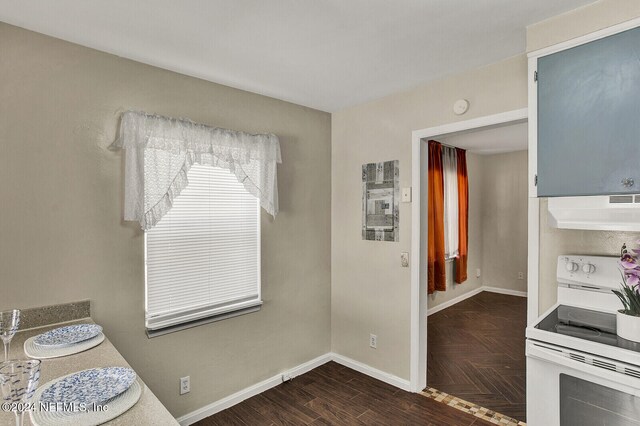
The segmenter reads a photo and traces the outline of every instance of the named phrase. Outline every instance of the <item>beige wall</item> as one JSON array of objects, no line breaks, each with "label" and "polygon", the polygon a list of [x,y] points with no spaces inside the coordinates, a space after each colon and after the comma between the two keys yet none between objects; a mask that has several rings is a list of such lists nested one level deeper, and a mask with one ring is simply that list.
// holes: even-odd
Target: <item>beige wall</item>
[{"label": "beige wall", "polygon": [[[330,156],[331,116],[322,112],[151,67],[0,23],[0,166],[2,211],[0,225],[0,308],[24,308],[90,298],[94,320],[104,326],[107,335],[166,406],[177,417],[330,351],[330,227],[331,183]],[[121,153],[106,149],[115,138],[119,116],[126,109],[143,110],[249,132],[272,132],[280,136],[283,162],[278,168],[281,212],[275,220],[262,212],[262,275],[264,306],[263,311],[147,340],[144,330],[143,236],[135,224],[121,222],[123,191],[123,161]],[[191,375],[191,394],[178,396],[178,377]]]},{"label": "beige wall", "polygon": [[[482,225],[483,277],[483,285],[524,292],[527,292],[527,264],[528,194],[527,151],[483,156],[482,168],[483,172],[482,194],[483,202],[481,227]],[[523,273],[524,279],[518,279],[519,272]]]},{"label": "beige wall", "polygon": [[[409,378],[410,340],[410,268],[401,268],[399,257],[401,251],[411,251],[411,204],[400,204],[400,242],[375,242],[361,240],[361,164],[389,160],[400,160],[400,186],[411,187],[411,131],[457,121],[524,108],[527,104],[526,57],[518,56],[498,63],[427,84],[410,91],[397,94],[332,114],[332,349],[336,352],[405,379]],[[454,101],[461,98],[469,99],[471,106],[468,113],[460,117],[453,114],[452,107]],[[371,349],[368,344],[369,332],[378,335],[378,349]]]},{"label": "beige wall", "polygon": [[559,43],[636,18],[640,16],[640,0],[601,0],[592,4],[579,8],[527,27],[527,51],[529,52]]},{"label": "beige wall", "polygon": [[[621,243],[633,241],[640,238],[640,234],[634,233],[595,231],[561,230],[549,227],[546,199],[540,202],[540,226],[539,313],[543,312],[556,302],[556,267],[557,257],[562,254],[572,253],[602,255],[618,255]],[[640,16],[640,0],[603,0],[531,26],[527,28],[527,51],[536,50],[599,30]]]},{"label": "beige wall", "polygon": [[482,236],[483,232],[482,219],[483,197],[482,198],[483,185],[482,181],[484,172],[483,163],[483,156],[471,153],[467,153],[467,164],[469,183],[469,235],[468,258],[468,280],[461,284],[457,284],[454,280],[454,262],[447,262],[446,269],[446,281],[447,291],[437,291],[427,297],[428,309],[432,309],[457,297],[459,297],[482,286],[482,277],[476,277],[476,269],[482,269],[483,256],[482,243]]},{"label": "beige wall", "polygon": [[[527,151],[487,155],[467,154],[469,181],[469,247],[468,280],[462,284],[456,284],[453,280],[453,262],[447,262],[447,291],[434,293],[428,297],[428,308],[431,309],[483,286],[526,292],[527,260]],[[481,277],[476,277],[476,268],[481,268]],[[525,279],[518,279],[518,272],[523,272]]]}]

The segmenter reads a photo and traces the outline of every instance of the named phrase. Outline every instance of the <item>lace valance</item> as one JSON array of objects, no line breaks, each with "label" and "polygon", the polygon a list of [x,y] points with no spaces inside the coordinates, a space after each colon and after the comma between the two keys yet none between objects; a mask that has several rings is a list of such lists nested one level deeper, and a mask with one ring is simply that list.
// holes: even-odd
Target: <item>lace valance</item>
[{"label": "lace valance", "polygon": [[152,228],[171,208],[173,201],[188,184],[187,173],[193,163],[205,164],[228,169],[247,190],[259,199],[262,207],[275,218],[278,211],[278,200],[276,163],[282,163],[278,137],[272,134],[262,134],[256,135],[198,124],[188,120],[171,118],[139,112],[129,111],[122,115],[119,138],[114,142],[113,147],[125,149],[125,195],[124,220],[138,221],[144,230]]}]

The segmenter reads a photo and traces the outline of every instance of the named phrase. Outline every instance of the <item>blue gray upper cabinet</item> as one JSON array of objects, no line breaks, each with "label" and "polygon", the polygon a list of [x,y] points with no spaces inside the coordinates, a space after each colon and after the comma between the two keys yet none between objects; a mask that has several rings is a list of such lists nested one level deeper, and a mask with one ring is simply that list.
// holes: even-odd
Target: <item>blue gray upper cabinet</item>
[{"label": "blue gray upper cabinet", "polygon": [[537,65],[538,77],[538,152],[537,157],[538,197],[640,193],[640,27],[611,36],[540,58]]}]

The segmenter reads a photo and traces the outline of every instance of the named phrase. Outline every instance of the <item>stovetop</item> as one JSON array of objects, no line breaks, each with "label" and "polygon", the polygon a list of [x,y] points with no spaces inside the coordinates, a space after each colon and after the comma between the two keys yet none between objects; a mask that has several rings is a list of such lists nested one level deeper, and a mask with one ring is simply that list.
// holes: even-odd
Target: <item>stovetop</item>
[{"label": "stovetop", "polygon": [[622,338],[616,335],[616,316],[611,313],[598,311],[564,305],[560,305],[535,326],[536,329],[587,340],[640,353],[640,343],[636,343]]}]

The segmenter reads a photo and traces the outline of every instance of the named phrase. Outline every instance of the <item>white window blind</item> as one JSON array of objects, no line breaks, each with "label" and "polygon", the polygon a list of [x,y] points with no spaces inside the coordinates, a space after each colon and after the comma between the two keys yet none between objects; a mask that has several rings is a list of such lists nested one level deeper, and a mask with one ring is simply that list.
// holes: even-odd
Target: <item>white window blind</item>
[{"label": "white window blind", "polygon": [[459,245],[458,234],[459,230],[458,215],[458,189],[457,166],[457,154],[455,148],[443,146],[442,151],[443,174],[444,180],[444,217],[445,251],[445,258],[450,259],[459,256]]},{"label": "white window blind", "polygon": [[260,305],[260,204],[228,170],[208,165],[194,164],[188,172],[188,185],[174,201],[173,207],[156,225],[145,233],[146,263],[146,325],[148,330],[156,330]]}]

